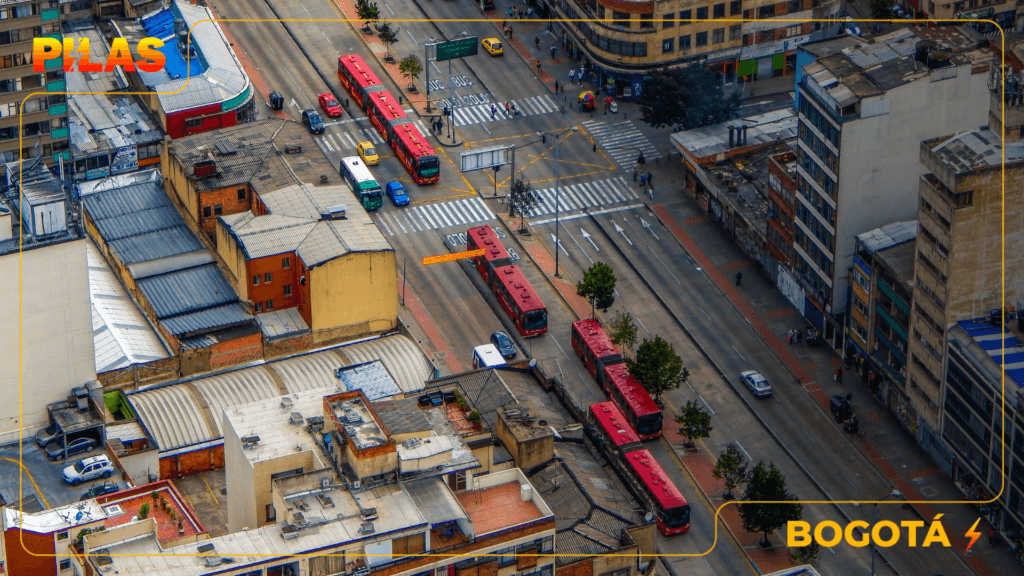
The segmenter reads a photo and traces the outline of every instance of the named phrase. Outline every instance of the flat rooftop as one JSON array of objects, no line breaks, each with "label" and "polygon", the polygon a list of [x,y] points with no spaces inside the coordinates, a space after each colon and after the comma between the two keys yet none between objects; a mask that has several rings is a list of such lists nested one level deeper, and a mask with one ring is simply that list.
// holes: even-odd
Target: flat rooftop
[{"label": "flat rooftop", "polygon": [[381,424],[377,420],[373,412],[366,403],[363,397],[357,396],[349,396],[344,398],[326,400],[328,409],[332,411],[333,415],[356,450],[362,450],[386,444],[389,439]]},{"label": "flat rooftop", "polygon": [[517,482],[509,482],[487,488],[463,492],[457,495],[460,503],[472,522],[477,537],[502,529],[542,518],[543,514],[532,500],[524,501],[521,496],[521,484]]},{"label": "flat rooftop", "polygon": [[[206,533],[206,529],[177,490],[172,488],[170,483],[165,481],[154,486],[115,493],[98,499],[107,515],[104,526],[109,529],[132,522],[138,515],[143,505],[149,505],[148,517],[157,520],[157,539],[161,545],[167,545],[186,538],[190,538]],[[179,533],[177,525],[171,518],[172,513],[183,520],[184,532]],[[157,504],[160,496],[168,502],[169,510],[165,511]],[[151,494],[156,494],[159,498],[155,501]]]},{"label": "flat rooftop", "polygon": [[336,392],[337,387],[327,387],[263,400],[224,409],[223,418],[240,438],[251,437],[260,438],[252,447],[246,448],[243,440],[243,454],[250,463],[276,459],[286,455],[317,449],[316,442],[307,429],[306,419],[323,415],[323,397]]},{"label": "flat rooftop", "polygon": [[1004,145],[999,135],[987,129],[944,136],[926,141],[923,144],[956,174],[965,174],[977,168],[1000,166],[1003,162],[1010,163],[1024,160],[1024,142],[1011,142]]},{"label": "flat rooftop", "polygon": [[[670,138],[672,143],[677,149],[698,161],[715,157],[719,154],[727,153],[731,150],[771,144],[778,141],[795,138],[797,134],[798,120],[796,111],[792,108],[782,109],[732,120],[722,123],[671,134]],[[746,126],[746,141],[740,145],[741,129]],[[730,147],[730,128],[734,128],[732,136],[733,146]]]}]

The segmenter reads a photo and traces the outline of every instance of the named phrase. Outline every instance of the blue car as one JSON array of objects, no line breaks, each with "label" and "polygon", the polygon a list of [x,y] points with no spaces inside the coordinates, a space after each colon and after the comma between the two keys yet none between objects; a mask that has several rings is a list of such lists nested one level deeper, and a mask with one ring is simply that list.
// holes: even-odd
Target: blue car
[{"label": "blue car", "polygon": [[408,195],[402,184],[396,181],[391,181],[386,186],[386,193],[396,207],[405,206],[409,204],[410,202]]}]

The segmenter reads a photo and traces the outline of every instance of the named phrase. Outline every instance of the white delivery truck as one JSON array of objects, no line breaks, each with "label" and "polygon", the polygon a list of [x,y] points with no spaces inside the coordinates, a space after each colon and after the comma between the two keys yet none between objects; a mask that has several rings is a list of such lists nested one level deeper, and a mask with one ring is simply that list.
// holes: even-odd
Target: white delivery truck
[{"label": "white delivery truck", "polygon": [[486,344],[474,348],[473,357],[473,369],[483,368],[490,369],[507,365],[505,360],[496,347],[492,344]]}]

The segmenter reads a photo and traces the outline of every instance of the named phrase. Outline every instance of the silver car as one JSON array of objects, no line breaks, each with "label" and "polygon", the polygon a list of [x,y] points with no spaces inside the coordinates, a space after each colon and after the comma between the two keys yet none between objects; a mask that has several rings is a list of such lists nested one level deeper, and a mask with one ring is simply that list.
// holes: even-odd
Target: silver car
[{"label": "silver car", "polygon": [[745,371],[740,374],[741,380],[751,391],[756,397],[766,397],[772,395],[772,389],[766,378],[756,371]]}]

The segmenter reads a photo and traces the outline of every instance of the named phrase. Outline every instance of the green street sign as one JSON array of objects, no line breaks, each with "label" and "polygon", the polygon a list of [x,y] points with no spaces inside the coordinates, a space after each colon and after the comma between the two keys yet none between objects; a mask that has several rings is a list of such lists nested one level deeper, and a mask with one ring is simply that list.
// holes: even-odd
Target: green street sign
[{"label": "green street sign", "polygon": [[476,55],[478,52],[478,37],[468,37],[442,43],[436,45],[436,60],[439,62],[455,58],[461,58],[467,56]]}]

